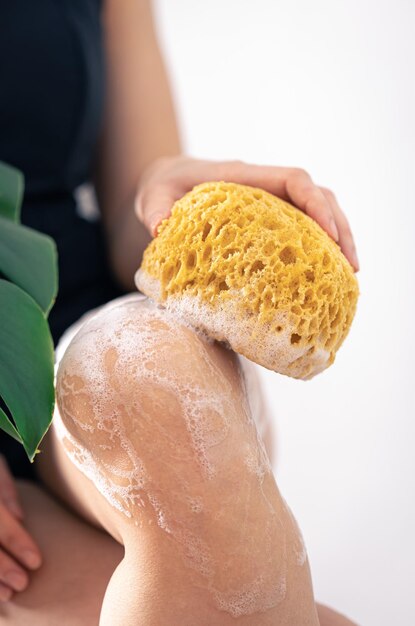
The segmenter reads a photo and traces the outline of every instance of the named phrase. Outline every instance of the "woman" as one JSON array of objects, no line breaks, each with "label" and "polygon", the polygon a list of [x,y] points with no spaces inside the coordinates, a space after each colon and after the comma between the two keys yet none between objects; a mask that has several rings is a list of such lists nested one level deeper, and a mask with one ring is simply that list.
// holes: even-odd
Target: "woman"
[{"label": "woman", "polygon": [[[253,166],[238,162],[210,163],[180,156],[180,145],[168,82],[156,40],[149,1],[130,2],[87,0],[45,0],[35,3],[24,0],[2,0],[0,46],[2,93],[0,104],[0,159],[23,169],[26,180],[26,190],[22,213],[23,222],[54,237],[59,251],[60,293],[49,319],[55,342],[66,327],[86,311],[107,301],[123,291],[133,289],[133,275],[140,262],[142,251],[162,219],[168,215],[174,200],[202,181],[223,179],[261,187],[289,200],[319,222],[338,242],[356,270],[358,266],[352,237],[346,220],[331,192],[314,184],[306,172],[294,168]],[[0,560],[0,595],[6,598],[26,587],[29,580],[26,568],[38,568],[41,556],[20,522],[20,511],[10,482],[5,478],[1,483],[0,526],[2,530]],[[100,222],[87,221],[81,215],[79,187],[87,182],[93,182],[101,216]],[[20,450],[1,434],[1,448],[17,475],[33,475]],[[20,582],[12,581],[10,569],[20,574]]]}]

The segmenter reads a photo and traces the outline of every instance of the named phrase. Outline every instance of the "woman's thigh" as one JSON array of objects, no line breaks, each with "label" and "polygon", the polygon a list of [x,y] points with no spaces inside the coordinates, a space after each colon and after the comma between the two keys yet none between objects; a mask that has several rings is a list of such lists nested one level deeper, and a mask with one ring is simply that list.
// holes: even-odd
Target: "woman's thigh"
[{"label": "woman's thigh", "polygon": [[21,499],[25,513],[25,525],[37,542],[43,555],[43,563],[40,569],[31,575],[30,583],[26,591],[15,595],[12,601],[0,606],[0,626],[55,626],[60,623],[64,626],[97,626],[103,598],[109,579],[124,555],[122,547],[106,534],[92,527],[61,506],[42,489],[30,483],[20,482],[19,487]]}]

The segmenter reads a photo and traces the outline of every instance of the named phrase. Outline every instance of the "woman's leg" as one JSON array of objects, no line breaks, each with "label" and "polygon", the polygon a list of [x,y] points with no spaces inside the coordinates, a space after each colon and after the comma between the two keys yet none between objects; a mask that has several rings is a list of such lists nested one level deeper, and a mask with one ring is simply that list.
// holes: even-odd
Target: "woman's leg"
[{"label": "woman's leg", "polygon": [[60,417],[51,433],[41,468],[45,481],[89,519],[105,528],[125,546],[125,557],[115,572],[106,593],[100,624],[115,626],[150,626],[251,624],[257,626],[318,625],[308,563],[298,526],[278,490],[249,412],[244,385],[236,357],[226,349],[202,340],[199,336],[146,301],[134,300],[104,311],[83,327],[61,362],[57,384]]},{"label": "woman's leg", "polygon": [[113,572],[123,557],[123,548],[106,534],[92,527],[62,507],[40,488],[31,483],[18,483],[19,494],[25,514],[25,525],[40,547],[42,552],[43,560],[42,567],[30,575],[30,584],[24,592],[16,593],[11,602],[0,604],[0,626],[55,626],[59,623],[63,626],[98,626],[102,602],[106,588]]},{"label": "woman's leg", "polygon": [[[33,574],[28,589],[24,592],[15,595],[12,602],[0,605],[0,626],[55,626],[59,624],[66,626],[94,626],[98,625],[104,592],[112,574],[122,558],[123,548],[105,533],[93,528],[61,506],[39,487],[31,483],[18,483],[19,494],[25,513],[25,524],[42,549],[44,560],[42,568]],[[328,608],[316,605],[321,626],[356,626],[348,620]]]},{"label": "woman's leg", "polygon": [[351,621],[343,615],[338,613],[326,606],[317,604],[317,610],[320,623],[320,626],[357,626],[357,624]]}]

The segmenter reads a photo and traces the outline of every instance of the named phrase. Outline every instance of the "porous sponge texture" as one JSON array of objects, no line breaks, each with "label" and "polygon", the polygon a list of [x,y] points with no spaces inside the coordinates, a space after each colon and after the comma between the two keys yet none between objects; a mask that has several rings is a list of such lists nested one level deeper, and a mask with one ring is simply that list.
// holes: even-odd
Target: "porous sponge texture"
[{"label": "porous sponge texture", "polygon": [[141,291],[188,320],[189,324],[204,331],[212,338],[227,342],[233,350],[268,368],[296,378],[310,378],[332,363],[336,352],[348,333],[355,312],[358,295],[358,285],[352,268],[334,241],[309,217],[288,203],[260,189],[224,182],[212,182],[199,185],[174,204],[171,217],[161,224],[158,235],[145,251],[141,267],[136,275],[137,286]]}]

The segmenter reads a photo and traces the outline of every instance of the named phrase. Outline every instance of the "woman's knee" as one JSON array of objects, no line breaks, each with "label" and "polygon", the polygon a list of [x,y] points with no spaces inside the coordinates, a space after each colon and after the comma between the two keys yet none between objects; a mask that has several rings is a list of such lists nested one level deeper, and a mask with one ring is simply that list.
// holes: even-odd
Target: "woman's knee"
[{"label": "woman's knee", "polygon": [[[305,550],[296,524],[277,489],[265,451],[259,439],[250,413],[238,360],[233,353],[207,341],[147,301],[133,301],[103,311],[85,326],[68,348],[59,368],[57,390],[62,441],[72,459],[116,508],[134,521],[133,532],[154,532],[158,549],[164,550],[165,559],[174,565],[172,574],[180,570],[182,583],[205,589],[218,609],[235,617],[273,609],[285,601],[286,609],[303,612],[305,602],[310,620],[302,623],[314,624],[313,601]],[[296,602],[295,595],[301,589],[302,603]]]},{"label": "woman's knee", "polygon": [[106,309],[83,327],[68,348],[60,364],[57,379],[58,416],[65,445],[79,465],[83,462],[85,471],[98,463],[119,483],[118,501],[124,492],[130,505],[145,484],[153,483],[167,490],[177,487],[178,481],[207,482],[227,467],[231,470],[244,451],[244,462],[262,473],[270,468],[267,457],[257,438],[247,404],[238,360],[233,353],[207,341],[147,301],[133,300],[121,305]]}]

